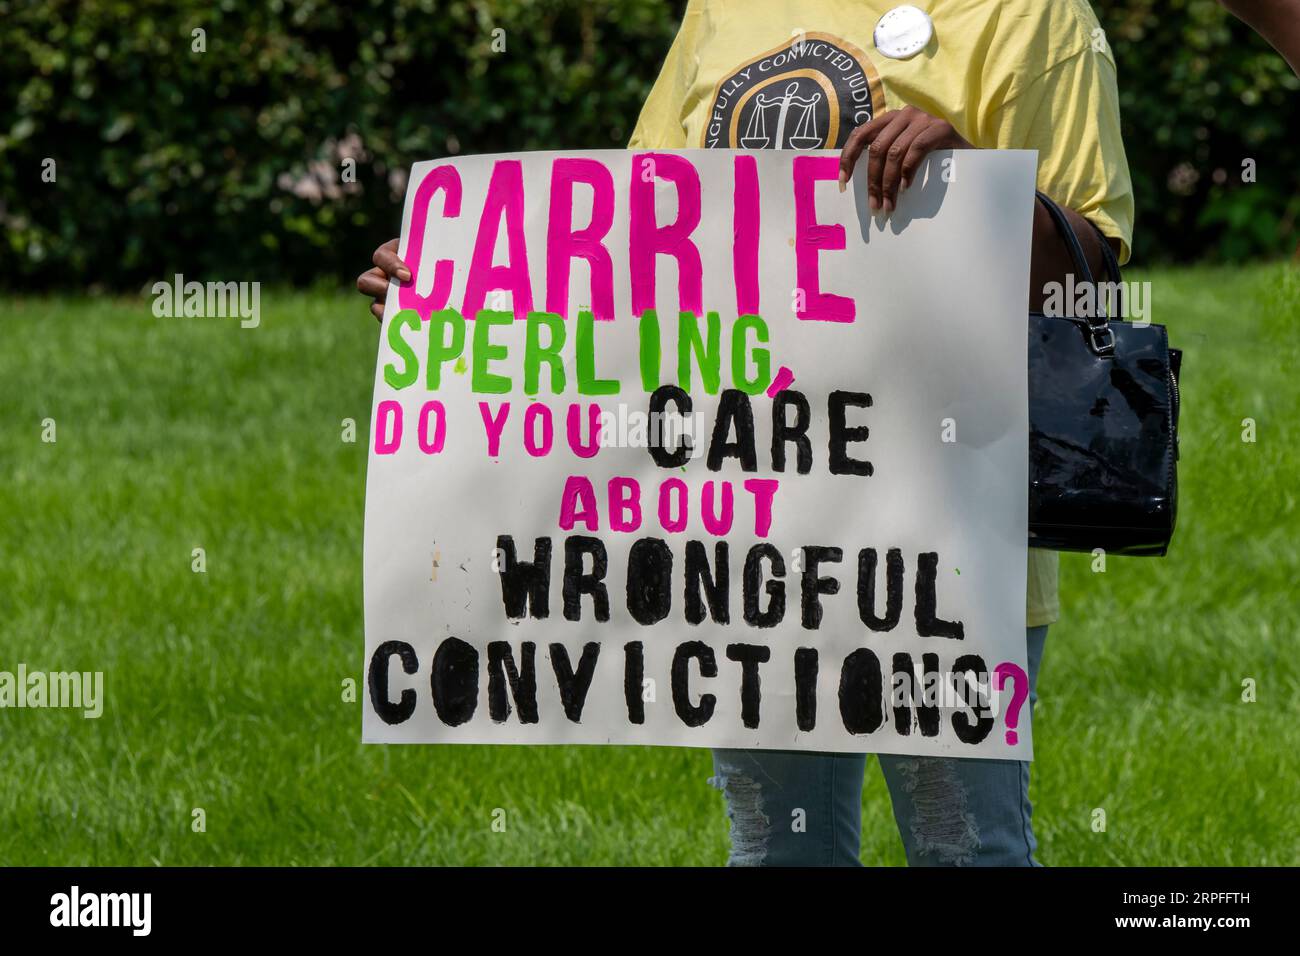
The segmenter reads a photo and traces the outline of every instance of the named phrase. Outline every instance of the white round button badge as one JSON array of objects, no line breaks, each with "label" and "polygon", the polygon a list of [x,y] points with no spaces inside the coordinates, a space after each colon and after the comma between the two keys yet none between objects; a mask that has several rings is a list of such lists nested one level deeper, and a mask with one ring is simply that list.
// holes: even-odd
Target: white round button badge
[{"label": "white round button badge", "polygon": [[934,34],[932,20],[925,12],[913,5],[901,5],[886,12],[877,22],[874,32],[874,42],[878,51],[889,58],[898,59],[907,59],[924,49]]}]

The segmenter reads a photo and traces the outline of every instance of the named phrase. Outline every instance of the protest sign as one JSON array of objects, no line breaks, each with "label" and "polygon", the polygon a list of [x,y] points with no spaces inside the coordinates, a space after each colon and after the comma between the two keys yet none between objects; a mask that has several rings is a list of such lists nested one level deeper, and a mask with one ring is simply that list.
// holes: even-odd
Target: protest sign
[{"label": "protest sign", "polygon": [[365,740],[382,742],[625,743],[1030,758],[1025,649],[1027,434],[1026,310],[1035,159],[1033,152],[935,152],[889,217],[870,214],[861,165],[843,193],[836,153],[608,151],[465,157],[416,164],[406,197],[400,251],[414,278],[390,288],[378,345],[365,515]]}]

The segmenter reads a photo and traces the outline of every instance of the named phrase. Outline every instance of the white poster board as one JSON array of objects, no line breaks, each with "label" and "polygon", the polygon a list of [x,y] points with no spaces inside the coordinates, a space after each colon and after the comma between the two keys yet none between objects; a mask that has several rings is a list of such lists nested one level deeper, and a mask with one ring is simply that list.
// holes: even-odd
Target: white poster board
[{"label": "white poster board", "polygon": [[968,150],[933,154],[889,217],[869,213],[862,165],[841,194],[836,152],[609,151],[464,157],[416,164],[406,198],[400,251],[414,278],[391,286],[380,335],[366,492],[364,740],[374,742],[647,744],[1031,758],[1025,643],[1027,436],[1026,320],[1035,154]]}]

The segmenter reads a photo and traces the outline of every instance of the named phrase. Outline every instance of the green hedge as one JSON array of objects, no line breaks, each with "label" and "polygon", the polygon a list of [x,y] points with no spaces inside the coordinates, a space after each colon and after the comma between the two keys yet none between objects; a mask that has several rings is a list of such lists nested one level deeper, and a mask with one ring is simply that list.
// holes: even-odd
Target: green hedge
[{"label": "green hedge", "polygon": [[[318,276],[355,276],[381,238],[397,233],[401,175],[412,161],[455,153],[623,145],[675,28],[673,10],[650,0],[580,2],[371,0],[351,3],[152,0],[20,3],[0,3],[0,209],[8,248],[0,261],[0,284],[44,287],[65,283],[133,287],[179,270],[196,277],[305,281]],[[340,185],[341,155],[360,142],[355,186]],[[323,173],[321,198],[290,192],[288,178],[308,193],[313,168]],[[40,180],[45,157],[56,159],[56,184]],[[193,52],[192,30],[204,29],[206,52]],[[492,51],[495,28],[504,29],[505,52]]]},{"label": "green hedge", "polygon": [[[346,4],[103,0],[37,3],[0,1],[0,219],[6,247],[0,257],[0,286],[32,288],[77,285],[132,288],[178,271],[197,277],[302,282],[353,276],[380,238],[396,233],[403,170],[414,160],[458,153],[623,144],[673,33],[682,4],[657,0],[365,0]],[[1120,64],[1127,139],[1140,204],[1137,255],[1149,258],[1247,257],[1286,251],[1300,204],[1300,138],[1295,136],[1300,86],[1280,58],[1208,0],[1102,0],[1098,8]],[[1241,184],[1241,161],[1257,160],[1258,183]],[[339,182],[347,157],[356,160],[356,183]],[[54,159],[56,182],[42,182],[45,159]],[[205,52],[193,51],[195,29],[204,30]]]},{"label": "green hedge", "polygon": [[[1119,84],[1125,140],[1138,207],[1133,255],[1142,259],[1189,260],[1211,258],[1234,261],[1293,252],[1300,213],[1300,80],[1269,46],[1212,0],[1093,0],[1119,67]],[[1243,162],[1254,160],[1255,183],[1243,182]]]}]

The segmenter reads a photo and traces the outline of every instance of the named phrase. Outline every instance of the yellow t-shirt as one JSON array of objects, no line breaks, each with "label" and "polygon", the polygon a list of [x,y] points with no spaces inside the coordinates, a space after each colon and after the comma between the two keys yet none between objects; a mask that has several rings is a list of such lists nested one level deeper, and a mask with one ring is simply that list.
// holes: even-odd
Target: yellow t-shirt
[{"label": "yellow t-shirt", "polygon": [[[843,145],[852,129],[882,112],[910,105],[947,120],[975,147],[1038,150],[1038,188],[1088,218],[1122,243],[1121,262],[1128,259],[1133,217],[1132,187],[1121,137],[1115,64],[1108,44],[1086,0],[934,0],[915,3],[931,16],[934,34],[925,48],[907,60],[887,57],[874,47],[873,32],[879,18],[898,4],[888,0],[689,0],[682,25],[638,120],[630,148],[835,148]],[[1050,624],[1059,614],[1056,552],[1029,550],[1026,625]]]}]

